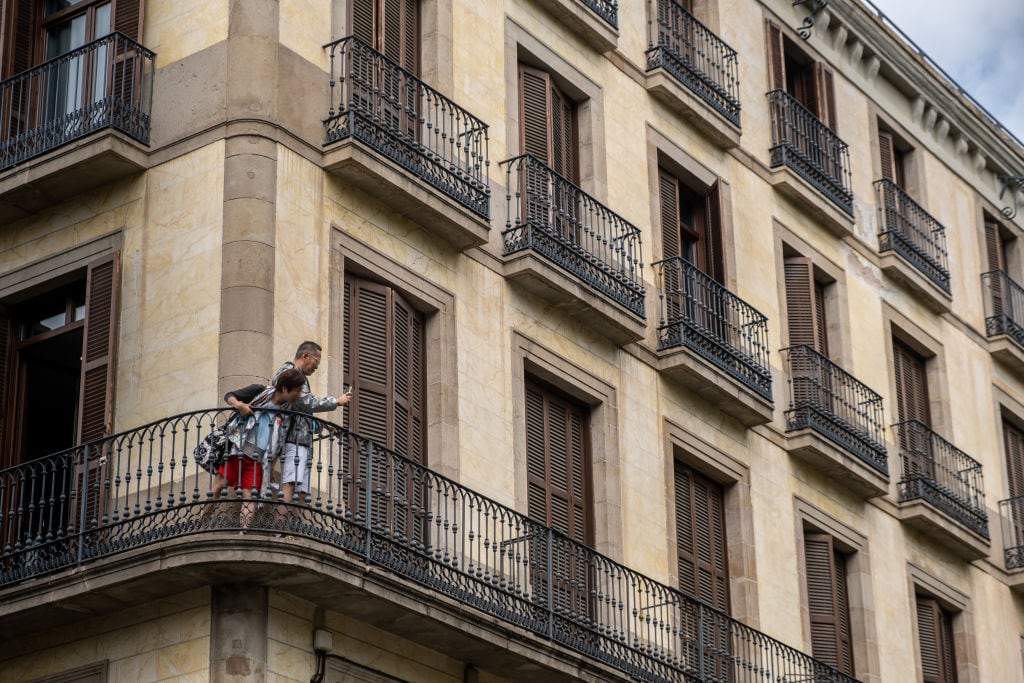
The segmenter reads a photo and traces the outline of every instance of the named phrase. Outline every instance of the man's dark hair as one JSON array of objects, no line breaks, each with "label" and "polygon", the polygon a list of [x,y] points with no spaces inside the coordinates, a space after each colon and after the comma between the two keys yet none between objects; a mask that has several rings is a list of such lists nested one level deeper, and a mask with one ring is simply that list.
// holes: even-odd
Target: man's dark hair
[{"label": "man's dark hair", "polygon": [[295,359],[299,359],[305,354],[314,354],[322,352],[322,347],[318,344],[312,341],[307,340],[300,344],[295,354]]}]

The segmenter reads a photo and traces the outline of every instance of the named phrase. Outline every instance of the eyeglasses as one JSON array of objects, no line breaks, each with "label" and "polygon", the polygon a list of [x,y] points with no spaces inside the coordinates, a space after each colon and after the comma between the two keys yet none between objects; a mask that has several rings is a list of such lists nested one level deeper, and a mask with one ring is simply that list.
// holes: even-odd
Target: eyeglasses
[{"label": "eyeglasses", "polygon": [[320,364],[321,360],[321,356],[317,356],[307,355],[308,358],[314,362],[317,366]]}]

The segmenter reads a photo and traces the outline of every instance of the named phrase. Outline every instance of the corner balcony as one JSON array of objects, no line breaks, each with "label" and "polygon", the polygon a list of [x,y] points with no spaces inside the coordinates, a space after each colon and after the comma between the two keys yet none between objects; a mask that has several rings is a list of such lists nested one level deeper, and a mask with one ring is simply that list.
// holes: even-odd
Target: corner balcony
[{"label": "corner balcony", "polygon": [[981,275],[984,296],[985,314],[985,330],[989,340],[989,349],[995,359],[1019,373],[1024,375],[1024,289],[1003,271],[992,271]]},{"label": "corner balcony", "polygon": [[[334,424],[319,421],[311,454],[310,495],[283,501],[271,490],[246,492],[261,504],[251,519],[242,517],[237,490],[215,499],[212,476],[195,465],[192,450],[227,411],[204,411],[181,415],[86,444],[0,472],[0,631],[32,634],[81,619],[114,613],[134,598],[157,599],[226,580],[268,586],[432,648],[445,642],[445,654],[510,680],[564,681],[582,668],[607,681],[821,681],[855,683],[853,679],[687,595],[569,539],[557,531]],[[285,532],[295,539],[276,538],[273,532]]]},{"label": "corner balcony", "polygon": [[865,499],[885,495],[888,491],[888,465],[882,425],[882,397],[808,345],[798,345],[781,350],[790,390],[790,405],[786,412],[787,430],[787,451],[816,469],[828,475]]},{"label": "corner balcony", "polygon": [[649,46],[646,53],[646,88],[655,97],[678,113],[724,148],[738,147],[740,138],[739,69],[737,52],[689,13],[677,0],[648,0],[649,30]]},{"label": "corner balcony", "polygon": [[910,526],[950,548],[968,560],[979,559],[988,555],[989,538],[981,464],[938,435],[926,425],[915,420],[893,425],[899,445],[902,475],[898,485],[901,519]]},{"label": "corner balcony", "polygon": [[874,183],[879,215],[879,250],[882,256],[882,269],[887,275],[904,284],[921,296],[924,303],[937,312],[947,312],[951,306],[950,279],[944,227],[893,182],[882,178]]},{"label": "corner balcony", "polygon": [[767,318],[713,279],[682,258],[674,257],[653,264],[661,305],[658,333],[659,368],[661,372],[686,386],[747,426],[771,422],[773,410],[770,366],[768,361]]},{"label": "corner balcony", "polygon": [[646,330],[641,245],[639,230],[533,156],[527,154],[500,162],[506,171],[508,218],[502,234],[505,258],[505,277],[537,296],[554,304],[566,314],[592,327],[619,345],[643,339]]},{"label": "corner balcony", "polygon": [[84,192],[145,169],[148,164],[155,54],[120,33],[113,33],[0,82],[0,224],[12,222]]},{"label": "corner balcony", "polygon": [[[767,93],[770,107],[772,140],[770,151],[770,167],[780,169],[770,181],[775,187],[817,217],[826,227],[839,236],[851,235],[853,228],[853,198],[848,145],[812,113],[784,90],[775,90]],[[829,200],[829,205],[820,202],[819,193]]]},{"label": "corner balcony", "polygon": [[1017,496],[999,502],[1004,567],[1009,572],[1008,583],[1010,587],[1019,593],[1024,592],[1024,567],[1024,496]]},{"label": "corner balcony", "polygon": [[441,237],[460,250],[485,243],[488,239],[490,210],[488,125],[356,37],[350,36],[324,46],[330,50],[330,109],[325,120],[324,168],[369,195],[388,208],[415,221],[426,231]]}]

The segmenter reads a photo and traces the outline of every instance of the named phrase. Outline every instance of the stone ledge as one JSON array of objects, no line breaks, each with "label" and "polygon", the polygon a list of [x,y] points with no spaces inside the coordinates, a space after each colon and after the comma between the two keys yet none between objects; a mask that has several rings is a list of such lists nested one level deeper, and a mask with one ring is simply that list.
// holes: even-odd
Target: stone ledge
[{"label": "stone ledge", "polygon": [[880,268],[886,276],[905,287],[913,293],[918,295],[921,302],[934,312],[939,314],[950,312],[952,302],[952,295],[942,289],[894,250],[888,250],[881,253]]},{"label": "stone ledge", "polygon": [[837,206],[824,194],[787,166],[783,165],[770,170],[769,183],[781,194],[800,206],[803,211],[812,216],[834,235],[838,237],[845,237],[853,234],[854,226],[854,217],[848,214]]},{"label": "stone ledge", "polygon": [[984,558],[989,555],[990,541],[922,499],[915,499],[899,503],[899,518],[905,524],[952,551],[964,560],[971,561]]},{"label": "stone ledge", "polygon": [[733,149],[740,145],[741,129],[729,121],[663,68],[659,67],[647,73],[645,86],[650,95],[665,105],[707,136],[722,149]]},{"label": "stone ledge", "polygon": [[889,490],[889,477],[880,472],[811,428],[804,428],[786,434],[786,449],[790,455],[803,461],[813,468],[834,478],[864,500],[886,495]]},{"label": "stone ledge", "polygon": [[770,422],[773,418],[774,404],[710,362],[689,348],[682,345],[657,352],[659,372],[666,377],[686,387],[719,409],[735,418],[748,427]]}]

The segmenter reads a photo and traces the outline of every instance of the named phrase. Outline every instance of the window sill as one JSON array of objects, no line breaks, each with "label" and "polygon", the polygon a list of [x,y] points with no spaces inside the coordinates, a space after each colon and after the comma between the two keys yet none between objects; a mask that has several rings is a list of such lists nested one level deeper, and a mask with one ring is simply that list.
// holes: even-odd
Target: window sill
[{"label": "window sill", "polygon": [[149,167],[147,146],[110,127],[92,135],[70,142],[47,153],[21,163],[0,173],[0,225],[5,225],[43,210],[68,199],[124,177],[141,172]]}]

